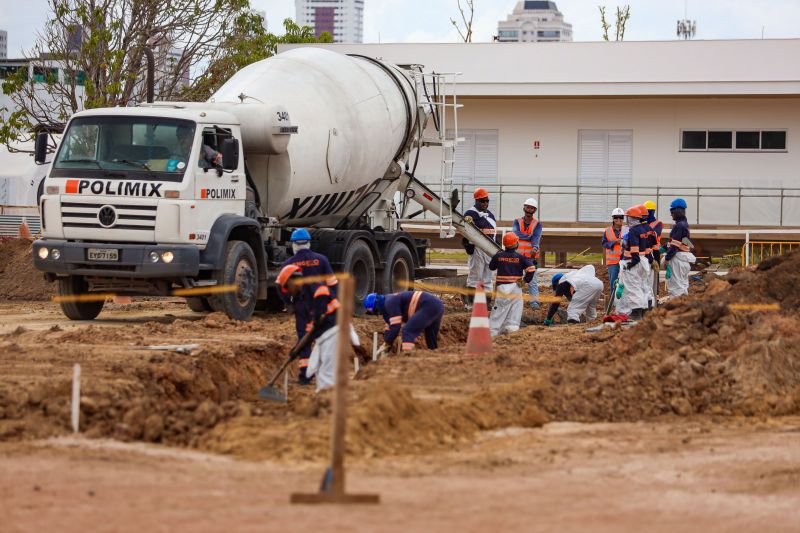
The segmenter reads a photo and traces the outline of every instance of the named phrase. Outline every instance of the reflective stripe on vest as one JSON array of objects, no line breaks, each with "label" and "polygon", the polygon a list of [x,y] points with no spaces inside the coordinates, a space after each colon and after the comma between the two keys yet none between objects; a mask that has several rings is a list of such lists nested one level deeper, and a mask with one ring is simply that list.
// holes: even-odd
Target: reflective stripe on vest
[{"label": "reflective stripe on vest", "polygon": [[[611,248],[604,248],[606,265],[615,265],[619,263],[621,256],[621,245],[619,241]],[[618,240],[612,226],[609,226],[605,232],[605,237],[608,242]]]},{"label": "reflective stripe on vest", "polygon": [[407,315],[408,319],[410,319],[416,311],[418,304],[419,300],[422,295],[422,291],[415,291],[410,301],[408,308]]},{"label": "reflective stripe on vest", "polygon": [[662,225],[662,232],[663,230],[663,223],[659,220],[657,219],[655,220],[649,224],[652,230],[653,230],[653,234],[655,237],[656,247],[660,247],[661,241],[661,234],[655,231],[657,225],[660,224]]},{"label": "reflective stripe on vest", "polygon": [[[518,245],[517,252],[522,255],[528,258],[538,258],[540,253],[536,252],[534,255],[532,243],[530,240],[526,240],[520,239]],[[534,230],[535,230],[539,223],[536,219],[532,219],[530,226],[526,229],[524,218],[517,219],[521,234],[532,236]]]}]

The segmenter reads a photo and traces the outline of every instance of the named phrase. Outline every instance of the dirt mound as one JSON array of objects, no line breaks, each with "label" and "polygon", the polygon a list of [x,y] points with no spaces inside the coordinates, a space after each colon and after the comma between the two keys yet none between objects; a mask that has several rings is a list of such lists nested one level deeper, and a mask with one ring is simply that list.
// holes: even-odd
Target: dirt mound
[{"label": "dirt mound", "polygon": [[24,239],[13,239],[0,242],[0,298],[12,300],[48,300],[54,295],[54,286],[43,279],[43,274],[34,268],[31,252],[31,241]]}]

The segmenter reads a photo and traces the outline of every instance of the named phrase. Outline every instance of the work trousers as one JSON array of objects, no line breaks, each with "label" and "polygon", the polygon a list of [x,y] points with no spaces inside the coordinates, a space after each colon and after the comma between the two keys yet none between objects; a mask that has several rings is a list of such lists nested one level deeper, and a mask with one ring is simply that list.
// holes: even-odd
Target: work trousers
[{"label": "work trousers", "polygon": [[675,297],[688,294],[689,284],[689,276],[691,269],[691,264],[696,261],[696,257],[690,252],[677,252],[669,263],[670,267],[670,277],[667,281],[667,289],[670,297]]},{"label": "work trousers", "polygon": [[619,279],[624,286],[622,297],[617,301],[616,307],[617,313],[622,313],[630,316],[632,310],[638,308],[647,309],[648,299],[648,294],[647,286],[650,281],[650,266],[647,260],[643,259],[628,271],[624,267],[629,264],[630,260],[622,260],[620,263],[621,267]]},{"label": "work trousers", "polygon": [[413,349],[416,338],[424,332],[426,345],[428,349],[433,350],[438,348],[438,335],[444,311],[444,305],[441,300],[427,300],[420,304],[415,312],[405,325],[402,332],[402,347],[404,351]]},{"label": "work trousers", "polygon": [[[336,368],[339,326],[335,325],[323,333],[316,341],[310,356],[308,366],[306,370],[308,379],[316,375],[316,392],[334,386],[336,381]],[[351,324],[350,333],[351,338],[350,343],[356,346],[360,345],[358,337]]]},{"label": "work trousers", "polygon": [[538,308],[539,302],[538,272],[534,272],[532,280],[528,284],[529,306]]},{"label": "work trousers", "polygon": [[594,320],[597,316],[596,306],[599,298],[603,291],[603,282],[594,277],[589,279],[583,279],[577,286],[567,309],[568,320],[580,322],[581,316],[585,315],[587,321]]},{"label": "work trousers", "polygon": [[510,333],[518,330],[520,326],[523,310],[522,289],[515,283],[505,283],[497,286],[496,297],[489,318],[491,336],[495,337],[506,332]]},{"label": "work trousers", "polygon": [[483,282],[485,292],[491,292],[493,289],[493,273],[489,268],[491,257],[481,250],[475,247],[474,253],[468,256],[468,266],[469,270],[466,283],[467,287],[476,288],[478,282]]},{"label": "work trousers", "polygon": [[607,265],[607,267],[609,278],[609,287],[610,293],[614,291],[614,284],[618,277],[620,271],[620,267],[619,263],[612,265]]}]

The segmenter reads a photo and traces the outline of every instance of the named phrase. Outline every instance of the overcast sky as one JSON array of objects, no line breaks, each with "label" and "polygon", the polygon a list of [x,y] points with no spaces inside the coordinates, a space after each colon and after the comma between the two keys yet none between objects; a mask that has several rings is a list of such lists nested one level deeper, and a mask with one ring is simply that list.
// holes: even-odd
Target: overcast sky
[{"label": "overcast sky", "polygon": [[[627,0],[633,9],[625,40],[657,40],[674,39],[676,20],[683,17],[686,4],[689,18],[697,20],[699,39],[761,38],[762,32],[766,38],[800,38],[800,0],[661,0]],[[448,19],[457,16],[456,0],[365,0],[364,42],[457,42],[458,36]],[[9,32],[9,57],[20,57],[22,49],[30,48],[46,17],[47,0],[0,0],[0,28]],[[602,3],[611,12],[625,0],[556,0],[567,22],[573,24],[575,41],[593,41],[602,38],[597,6]],[[497,23],[511,13],[517,0],[475,0],[476,14],[474,26],[474,42],[489,42],[497,30]],[[295,18],[295,0],[250,0],[254,8],[266,11],[270,31],[281,32],[283,18]]]}]

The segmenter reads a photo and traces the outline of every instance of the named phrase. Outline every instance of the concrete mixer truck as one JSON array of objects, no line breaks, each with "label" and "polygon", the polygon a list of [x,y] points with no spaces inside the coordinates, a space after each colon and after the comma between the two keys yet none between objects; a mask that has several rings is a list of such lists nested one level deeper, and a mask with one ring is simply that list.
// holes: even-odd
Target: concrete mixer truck
[{"label": "concrete mixer truck", "polygon": [[[412,198],[447,221],[452,228],[491,254],[497,245],[463,220],[440,196],[414,179],[409,163],[412,152],[432,143],[424,137],[429,118],[437,113],[420,66],[398,67],[372,58],[346,55],[312,47],[291,50],[241,69],[205,103],[161,102],[130,107],[93,109],[74,114],[52,159],[40,201],[42,237],[33,244],[34,264],[51,281],[56,282],[64,314],[71,319],[94,319],[104,306],[102,294],[153,295],[183,294],[192,310],[219,310],[236,319],[247,320],[260,302],[267,306],[275,267],[291,253],[288,238],[293,227],[312,228],[312,248],[326,255],[335,269],[355,274],[357,300],[372,291],[397,291],[425,262],[426,242],[402,230],[397,203]],[[44,133],[36,139],[36,161],[45,163],[47,137]]]}]

